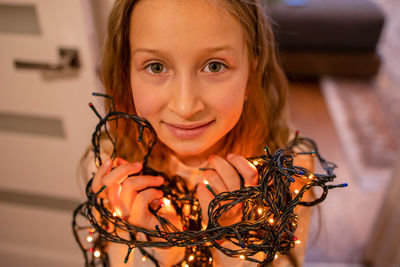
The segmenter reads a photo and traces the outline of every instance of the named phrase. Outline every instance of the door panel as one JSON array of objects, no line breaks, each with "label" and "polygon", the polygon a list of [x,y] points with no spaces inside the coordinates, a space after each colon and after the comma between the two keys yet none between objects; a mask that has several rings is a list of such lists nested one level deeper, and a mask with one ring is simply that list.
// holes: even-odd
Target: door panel
[{"label": "door panel", "polygon": [[[95,125],[96,119],[90,111],[86,104],[92,100],[91,92],[100,87],[95,75],[95,65],[98,52],[98,47],[94,30],[89,2],[85,0],[72,0],[68,1],[58,0],[24,0],[12,1],[0,0],[0,4],[15,5],[29,5],[35,7],[40,27],[40,35],[8,33],[0,33],[0,42],[4,48],[0,50],[0,59],[2,63],[0,69],[0,114],[13,114],[18,116],[52,118],[61,121],[65,134],[64,139],[29,133],[13,133],[2,131],[0,126],[0,145],[6,153],[2,154],[2,172],[0,186],[19,190],[73,198],[79,198],[80,194],[76,182],[76,167],[80,156],[88,145],[90,140],[90,134]],[[81,65],[78,70],[62,73],[25,69],[17,69],[14,64],[15,60],[55,63],[59,61],[58,50],[61,47],[77,48]]]},{"label": "door panel", "polygon": [[[102,91],[100,83],[96,76],[96,68],[99,52],[99,43],[97,39],[90,0],[0,0],[0,9],[5,6],[34,8],[38,25],[36,32],[30,32],[26,30],[0,30],[0,147],[2,152],[0,158],[0,213],[4,215],[0,221],[0,266],[82,266],[83,258],[73,238],[71,227],[73,205],[83,199],[83,181],[79,182],[77,176],[77,166],[81,156],[90,143],[92,132],[98,119],[88,107],[88,102],[94,102],[101,111],[100,101],[91,95],[92,91]],[[15,66],[15,60],[42,63],[60,63],[59,48],[72,48],[78,51],[80,65],[77,70],[69,69],[57,72],[34,69],[20,69]],[[69,203],[68,208],[62,205],[56,203]],[[26,17],[33,16],[30,12]]]}]

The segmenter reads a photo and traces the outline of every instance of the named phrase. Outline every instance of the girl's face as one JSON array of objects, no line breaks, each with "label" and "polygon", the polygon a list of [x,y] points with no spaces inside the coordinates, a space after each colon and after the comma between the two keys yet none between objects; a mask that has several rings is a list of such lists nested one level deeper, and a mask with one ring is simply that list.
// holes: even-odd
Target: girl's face
[{"label": "girl's face", "polygon": [[153,126],[160,140],[170,148],[182,160],[188,164],[197,164],[211,153],[216,153],[223,143],[223,137],[237,124],[242,111],[249,71],[248,53],[242,26],[228,12],[205,0],[142,0],[135,7],[131,15],[130,30],[131,70],[130,75],[133,98],[137,114],[147,119]]}]

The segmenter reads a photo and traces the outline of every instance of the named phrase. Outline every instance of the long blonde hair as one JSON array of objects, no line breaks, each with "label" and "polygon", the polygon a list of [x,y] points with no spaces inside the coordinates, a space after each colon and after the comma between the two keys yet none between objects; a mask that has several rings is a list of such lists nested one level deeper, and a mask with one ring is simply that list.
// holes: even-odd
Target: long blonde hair
[{"label": "long blonde hair", "polygon": [[[247,92],[247,96],[240,119],[233,129],[225,137],[225,148],[219,153],[224,156],[231,151],[247,157],[261,155],[266,145],[272,152],[286,144],[289,135],[288,120],[288,113],[286,105],[288,86],[286,78],[276,58],[274,35],[265,11],[262,0],[214,0],[214,2],[227,9],[241,24],[245,32],[249,53],[250,62],[254,63],[250,71]],[[130,77],[130,44],[129,39],[130,17],[137,0],[117,0],[111,12],[108,23],[108,34],[103,52],[101,77],[107,94],[113,98],[116,110],[132,114],[136,114],[132,96]],[[140,161],[143,156],[143,151],[137,143],[138,132],[136,124],[126,121],[119,121],[117,130],[114,124],[110,124],[111,131],[118,136],[117,147],[117,156],[133,161]],[[150,161],[150,165],[158,170],[168,171],[165,162],[167,158],[168,148],[159,142],[155,148]],[[105,107],[109,108],[110,104],[107,100]]]}]

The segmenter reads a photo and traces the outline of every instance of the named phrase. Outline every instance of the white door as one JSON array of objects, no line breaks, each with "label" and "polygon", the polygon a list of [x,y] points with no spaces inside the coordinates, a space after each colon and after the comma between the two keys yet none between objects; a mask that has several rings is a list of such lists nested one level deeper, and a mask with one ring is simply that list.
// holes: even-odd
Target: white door
[{"label": "white door", "polygon": [[[0,0],[0,149],[0,266],[83,266],[83,258],[73,238],[71,229],[72,207],[83,199],[83,191],[77,177],[77,164],[84,151],[89,145],[91,133],[96,123],[97,119],[88,107],[88,102],[100,103],[91,96],[91,91],[101,91],[99,82],[96,77],[96,68],[99,52],[91,5],[89,0]],[[59,55],[60,49],[71,49],[78,54],[79,68],[65,68],[69,61]],[[52,68],[57,70],[46,70]]]}]

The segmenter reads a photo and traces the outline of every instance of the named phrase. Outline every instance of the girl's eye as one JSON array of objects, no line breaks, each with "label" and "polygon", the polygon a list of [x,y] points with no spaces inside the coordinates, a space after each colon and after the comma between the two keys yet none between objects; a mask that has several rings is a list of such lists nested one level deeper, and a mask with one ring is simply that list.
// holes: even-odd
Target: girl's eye
[{"label": "girl's eye", "polygon": [[205,71],[208,72],[212,72],[216,73],[221,71],[223,69],[227,67],[223,64],[219,62],[211,62],[205,67]]},{"label": "girl's eye", "polygon": [[165,67],[160,63],[153,63],[149,64],[146,68],[146,70],[150,71],[152,73],[156,74],[160,74],[164,72],[165,71]]}]

